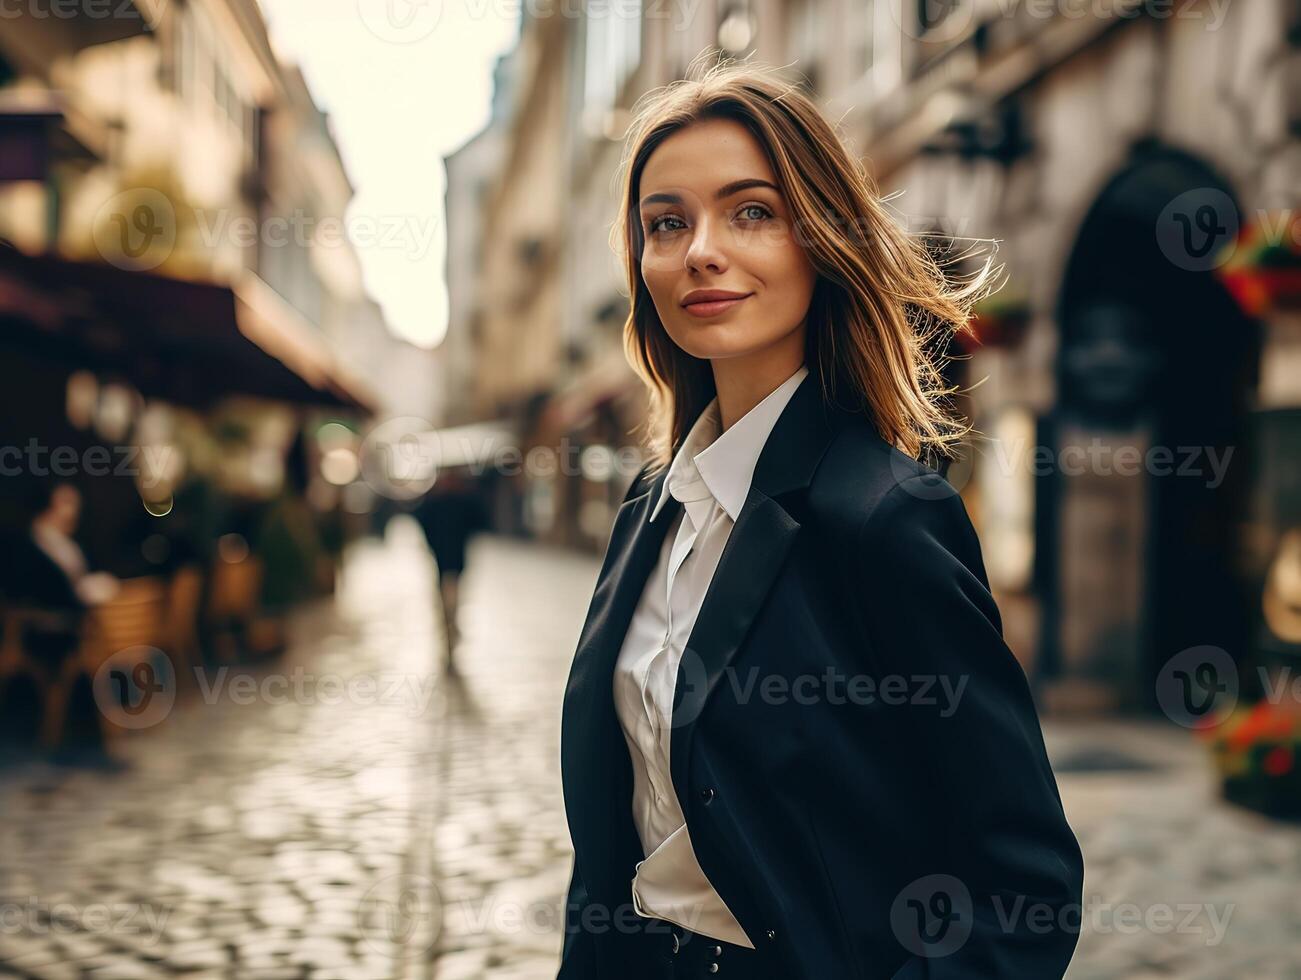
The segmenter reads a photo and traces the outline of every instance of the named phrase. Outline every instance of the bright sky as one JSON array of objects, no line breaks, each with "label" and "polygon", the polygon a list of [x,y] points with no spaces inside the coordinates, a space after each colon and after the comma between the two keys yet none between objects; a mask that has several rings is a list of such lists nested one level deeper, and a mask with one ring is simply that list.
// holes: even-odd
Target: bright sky
[{"label": "bright sky", "polygon": [[261,0],[275,48],[285,61],[298,63],[319,107],[331,114],[331,126],[356,193],[345,220],[358,251],[368,292],[381,304],[392,332],[422,346],[436,346],[446,330],[445,236],[443,203],[445,176],[442,159],[485,125],[489,117],[494,59],[516,42],[519,0]]}]

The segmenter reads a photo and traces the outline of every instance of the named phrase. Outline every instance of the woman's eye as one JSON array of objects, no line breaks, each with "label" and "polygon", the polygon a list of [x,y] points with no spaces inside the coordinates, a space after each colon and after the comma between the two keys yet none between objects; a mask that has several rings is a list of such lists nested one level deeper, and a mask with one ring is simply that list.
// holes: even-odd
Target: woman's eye
[{"label": "woman's eye", "polygon": [[664,222],[669,221],[680,221],[680,219],[672,215],[664,215],[653,219],[649,222],[648,229],[651,234],[653,234],[660,230]]},{"label": "woman's eye", "polygon": [[[742,206],[738,213],[744,220],[758,221],[773,217],[773,212],[767,206],[755,203]],[[669,231],[681,230],[676,226],[665,227],[665,222],[677,222],[679,226],[685,227],[679,217],[674,215],[662,215],[651,220],[648,224],[648,234],[655,234],[662,230]]]}]

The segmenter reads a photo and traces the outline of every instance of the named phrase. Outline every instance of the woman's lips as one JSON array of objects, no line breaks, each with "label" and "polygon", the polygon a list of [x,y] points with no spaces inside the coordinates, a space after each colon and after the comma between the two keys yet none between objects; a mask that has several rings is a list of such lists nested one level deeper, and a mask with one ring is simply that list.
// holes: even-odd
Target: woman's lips
[{"label": "woman's lips", "polygon": [[747,299],[751,294],[733,299],[709,301],[687,304],[682,308],[692,315],[703,318],[715,316],[732,308]]}]

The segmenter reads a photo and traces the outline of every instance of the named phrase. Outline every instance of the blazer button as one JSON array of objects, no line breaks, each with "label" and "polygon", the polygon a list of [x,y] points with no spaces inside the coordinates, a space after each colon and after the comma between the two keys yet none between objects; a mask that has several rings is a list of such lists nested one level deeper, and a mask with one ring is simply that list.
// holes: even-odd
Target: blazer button
[{"label": "blazer button", "polygon": [[707,787],[700,791],[701,798],[706,805],[710,804],[715,797],[715,789]]},{"label": "blazer button", "polygon": [[769,929],[766,934],[768,939],[771,941],[775,941],[776,937],[776,933],[774,929]]}]

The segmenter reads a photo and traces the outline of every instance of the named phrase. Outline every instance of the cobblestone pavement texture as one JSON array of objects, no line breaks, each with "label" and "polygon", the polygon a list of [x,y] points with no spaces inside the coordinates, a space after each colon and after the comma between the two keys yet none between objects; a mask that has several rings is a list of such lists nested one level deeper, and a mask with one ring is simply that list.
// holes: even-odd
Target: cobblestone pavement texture
[{"label": "cobblestone pavement texture", "polygon": [[[160,725],[120,740],[125,772],[95,772],[32,763],[0,775],[0,978],[282,977],[537,980],[554,976],[569,855],[558,776],[559,709],[568,665],[597,573],[598,558],[483,535],[473,542],[462,590],[459,674],[442,677],[441,626],[432,605],[434,574],[415,525],[399,519],[383,541],[364,541],[350,553],[337,595],[296,613],[291,649],[275,663],[212,674],[183,695]],[[1218,802],[1202,750],[1184,731],[1149,723],[1049,723],[1045,727],[1054,762],[1099,749],[1154,763],[1153,770],[1059,774],[1059,786],[1087,859],[1082,937],[1068,977],[1082,980],[1168,978],[1301,978],[1301,831]]]}]

